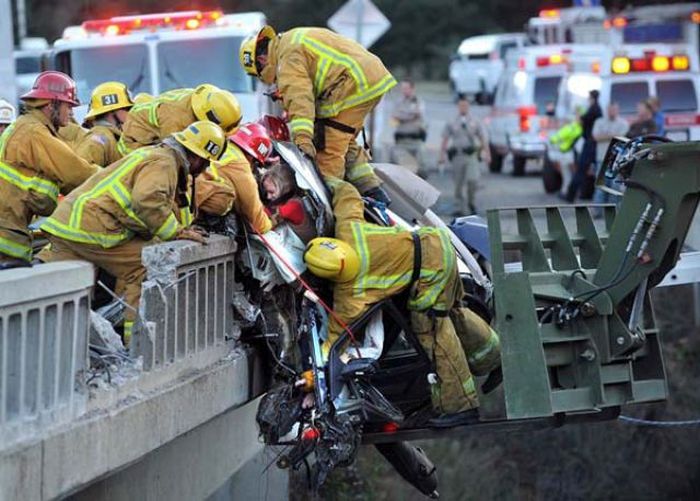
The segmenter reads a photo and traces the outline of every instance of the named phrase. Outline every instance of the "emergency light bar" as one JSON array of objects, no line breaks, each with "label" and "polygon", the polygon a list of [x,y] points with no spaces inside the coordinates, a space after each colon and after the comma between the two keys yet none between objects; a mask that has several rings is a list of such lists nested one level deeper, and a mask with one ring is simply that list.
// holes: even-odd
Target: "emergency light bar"
[{"label": "emergency light bar", "polygon": [[223,16],[222,11],[191,11],[114,17],[107,19],[89,20],[82,23],[81,28],[87,33],[98,33],[109,36],[123,35],[135,30],[149,30],[154,31],[160,28],[169,28],[179,30],[192,30],[213,25]]},{"label": "emergency light bar", "polygon": [[560,11],[557,9],[544,9],[539,11],[539,17],[543,18],[554,19],[558,19],[560,16]]},{"label": "emergency light bar", "polygon": [[536,67],[544,67],[552,65],[556,65],[565,64],[569,61],[564,55],[557,53],[556,54],[552,54],[548,56],[542,56],[536,58]]},{"label": "emergency light bar", "polygon": [[684,55],[664,56],[652,54],[645,54],[644,58],[630,58],[622,56],[612,58],[611,69],[614,74],[624,74],[632,72],[645,72],[688,71],[690,64],[688,56]]}]

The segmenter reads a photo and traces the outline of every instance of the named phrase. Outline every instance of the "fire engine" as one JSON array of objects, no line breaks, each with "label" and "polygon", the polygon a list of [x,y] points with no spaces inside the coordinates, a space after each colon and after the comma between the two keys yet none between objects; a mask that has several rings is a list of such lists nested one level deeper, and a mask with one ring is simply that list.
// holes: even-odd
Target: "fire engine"
[{"label": "fire engine", "polygon": [[[101,82],[113,80],[125,83],[134,95],[143,92],[155,95],[174,88],[191,88],[203,83],[210,83],[234,93],[240,101],[245,120],[254,120],[267,110],[269,100],[264,96],[262,87],[246,74],[237,62],[239,46],[243,39],[266,23],[265,14],[258,12],[228,14],[218,11],[192,11],[126,16],[88,20],[79,25],[66,28],[61,39],[57,40],[49,57],[51,67],[71,75],[77,84],[79,98],[82,103],[87,103],[92,89]],[[85,112],[85,106],[76,110],[76,118],[81,119]]]}]

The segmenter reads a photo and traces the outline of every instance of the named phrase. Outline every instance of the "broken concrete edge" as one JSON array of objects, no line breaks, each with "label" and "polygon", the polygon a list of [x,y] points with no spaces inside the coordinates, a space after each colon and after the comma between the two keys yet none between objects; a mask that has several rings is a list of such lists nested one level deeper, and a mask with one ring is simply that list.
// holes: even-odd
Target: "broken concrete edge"
[{"label": "broken concrete edge", "polygon": [[220,235],[211,235],[207,241],[207,245],[185,240],[178,240],[150,245],[143,248],[142,253],[142,261],[147,271],[147,279],[164,284],[171,283],[176,280],[179,268],[227,255],[235,253],[237,246],[234,239]]},{"label": "broken concrete edge", "polygon": [[0,453],[0,499],[50,499],[67,495],[135,462],[150,452],[228,410],[243,405],[261,394],[263,390],[260,360],[253,351],[240,351],[219,361],[205,370],[189,374],[160,388],[142,392],[134,392],[108,408],[92,410],[72,422],[47,430],[44,436],[17,445]]},{"label": "broken concrete edge", "polygon": [[59,295],[70,294],[89,289],[93,286],[95,277],[93,265],[85,261],[63,261],[59,262],[42,264],[31,267],[6,270],[0,273],[0,308],[11,307],[40,300],[46,300]]}]

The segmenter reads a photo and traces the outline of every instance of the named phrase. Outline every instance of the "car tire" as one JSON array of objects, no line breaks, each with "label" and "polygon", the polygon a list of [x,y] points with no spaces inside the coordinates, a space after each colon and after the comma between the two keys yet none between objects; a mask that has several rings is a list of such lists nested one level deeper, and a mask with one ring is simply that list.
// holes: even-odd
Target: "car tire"
[{"label": "car tire", "polygon": [[549,194],[558,192],[561,188],[563,181],[561,173],[556,167],[552,161],[546,158],[545,158],[543,167],[542,176],[544,191]]},{"label": "car tire", "polygon": [[502,170],[504,157],[502,154],[498,153],[496,149],[490,144],[490,152],[491,160],[489,164],[489,171],[493,173],[500,173]]},{"label": "car tire", "polygon": [[525,157],[514,155],[513,158],[513,176],[517,177],[521,177],[525,175],[525,169],[527,158]]}]

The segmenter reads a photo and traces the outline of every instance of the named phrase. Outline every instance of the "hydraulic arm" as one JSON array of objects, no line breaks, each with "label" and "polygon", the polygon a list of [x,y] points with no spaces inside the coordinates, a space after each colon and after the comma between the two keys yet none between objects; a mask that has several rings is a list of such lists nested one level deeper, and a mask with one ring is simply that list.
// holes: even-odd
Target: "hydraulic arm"
[{"label": "hydraulic arm", "polygon": [[[490,211],[488,217],[492,254],[494,293],[497,328],[502,335],[506,407],[509,419],[586,411],[630,403],[664,399],[668,393],[658,337],[651,309],[649,290],[660,282],[677,261],[700,197],[700,144],[658,142],[660,137],[641,140],[613,140],[598,179],[611,178],[624,194],[618,208],[606,205],[602,221],[594,220],[590,208],[585,206],[502,209]],[[545,227],[539,227],[532,215],[536,210],[545,212]],[[521,261],[522,271],[505,262]]]}]

